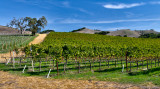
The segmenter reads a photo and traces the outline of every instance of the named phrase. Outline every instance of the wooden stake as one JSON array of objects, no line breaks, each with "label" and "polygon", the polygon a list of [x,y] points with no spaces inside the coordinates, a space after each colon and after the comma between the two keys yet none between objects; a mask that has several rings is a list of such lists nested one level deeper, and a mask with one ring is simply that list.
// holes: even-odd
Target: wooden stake
[{"label": "wooden stake", "polygon": [[51,70],[50,68],[48,75],[47,76],[48,79],[51,71]]}]

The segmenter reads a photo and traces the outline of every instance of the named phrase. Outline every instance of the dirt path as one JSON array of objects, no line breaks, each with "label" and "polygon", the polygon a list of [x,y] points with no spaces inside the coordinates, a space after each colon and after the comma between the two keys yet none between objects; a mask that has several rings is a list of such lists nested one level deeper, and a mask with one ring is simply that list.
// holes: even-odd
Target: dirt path
[{"label": "dirt path", "polygon": [[58,79],[49,79],[38,77],[24,77],[16,75],[12,75],[6,72],[4,72],[0,71],[0,77],[1,75],[0,80],[1,80],[0,83],[0,89],[23,89],[21,88],[26,89],[141,89],[145,88],[145,89],[149,88],[153,88],[158,89],[157,87],[143,87],[131,85],[127,84],[127,85],[115,83],[100,81],[94,81],[88,80],[90,81],[84,80],[74,80]]},{"label": "dirt path", "polygon": [[[43,42],[43,41],[47,35],[48,34],[39,34],[38,37],[37,37],[32,41],[29,43],[29,45],[34,44],[38,44],[42,42]],[[8,53],[6,53],[0,54],[0,60],[1,64],[2,62],[6,62],[6,60],[8,60],[10,56],[10,53],[9,51]],[[20,52],[19,55],[22,55],[22,52]],[[12,52],[11,52],[12,55],[14,53]],[[2,57],[6,57],[6,59],[4,58]]]},{"label": "dirt path", "polygon": [[39,34],[39,36],[34,39],[34,40],[29,43],[29,45],[34,44],[38,44],[42,42],[43,42],[43,41],[47,35],[48,34]]}]

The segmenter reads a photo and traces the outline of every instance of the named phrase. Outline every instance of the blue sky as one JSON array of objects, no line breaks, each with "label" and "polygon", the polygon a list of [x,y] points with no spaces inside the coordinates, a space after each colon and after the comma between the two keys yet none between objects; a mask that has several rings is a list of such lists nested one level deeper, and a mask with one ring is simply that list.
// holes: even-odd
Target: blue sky
[{"label": "blue sky", "polygon": [[160,0],[1,0],[0,7],[0,25],[5,25],[11,21],[13,17],[19,18],[28,16],[29,17],[34,17],[38,18],[42,16],[46,17],[48,21],[48,24],[45,29],[54,29],[55,31],[62,32],[66,32],[77,29],[82,27],[86,27],[92,29],[98,29],[106,31],[108,30],[125,29],[139,30],[154,29],[157,31],[160,31]]}]

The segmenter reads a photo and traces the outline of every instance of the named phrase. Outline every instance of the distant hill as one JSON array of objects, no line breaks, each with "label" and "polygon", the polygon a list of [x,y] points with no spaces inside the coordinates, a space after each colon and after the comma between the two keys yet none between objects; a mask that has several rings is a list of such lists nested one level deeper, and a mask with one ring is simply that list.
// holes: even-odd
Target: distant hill
[{"label": "distant hill", "polygon": [[[4,26],[0,26],[0,35],[10,35],[21,34],[21,32],[19,30],[9,27]],[[31,32],[29,31],[25,31],[22,33],[26,34],[31,34]]]},{"label": "distant hill", "polygon": [[159,32],[157,32],[152,29],[150,30],[136,30],[134,31],[140,34],[140,35],[153,33],[155,34],[159,34]]},{"label": "distant hill", "polygon": [[17,30],[10,27],[0,26],[0,35],[9,34],[9,35],[14,34],[19,34],[21,33]]},{"label": "distant hill", "polygon": [[84,27],[82,28],[81,28],[77,30],[76,30],[71,31],[77,33],[82,33],[95,34],[97,32],[102,32],[98,30],[92,30],[85,27]]},{"label": "distant hill", "polygon": [[123,30],[119,30],[111,32],[108,34],[106,35],[117,36],[125,36],[126,35],[128,37],[139,37],[140,35],[138,32],[130,30],[131,29],[121,29]]},{"label": "distant hill", "polygon": [[[121,36],[134,37],[138,38],[140,35],[144,34],[148,34],[152,33],[157,34],[160,32],[157,32],[151,29],[152,30],[135,30],[133,31],[129,29],[120,29],[122,30],[112,31],[105,31],[105,32],[109,32],[108,33],[107,35],[116,36]],[[72,32],[79,33],[95,34],[100,32],[104,32],[104,31],[97,30],[92,30],[84,27],[82,28],[81,28],[77,30],[73,30]]]}]

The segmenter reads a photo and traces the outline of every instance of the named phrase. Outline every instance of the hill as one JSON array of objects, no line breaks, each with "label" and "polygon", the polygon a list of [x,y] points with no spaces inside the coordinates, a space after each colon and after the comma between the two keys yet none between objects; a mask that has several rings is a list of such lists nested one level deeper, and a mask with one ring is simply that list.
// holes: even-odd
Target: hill
[{"label": "hill", "polygon": [[123,29],[115,31],[108,31],[94,30],[89,29],[84,27],[85,28],[81,28],[77,30],[74,30],[71,32],[80,33],[95,34],[102,32],[108,32],[107,35],[116,36],[121,36],[134,37],[138,38],[140,35],[154,33],[154,34],[158,34],[159,32],[154,31],[153,29],[149,30],[137,30]]},{"label": "hill", "polygon": [[128,37],[139,37],[141,35],[139,33],[135,31],[131,31],[130,29],[121,29],[123,30],[119,30],[111,32],[108,34],[106,35],[117,36],[125,36],[126,35]]},{"label": "hill", "polygon": [[95,34],[97,32],[102,32],[98,30],[92,30],[85,27],[84,27],[82,28],[81,28],[77,30],[76,30],[71,31],[77,33],[82,33]]},{"label": "hill", "polygon": [[0,35],[7,35],[20,34],[19,30],[14,29],[10,27],[0,26]]},{"label": "hill", "polygon": [[136,30],[134,31],[141,35],[146,34],[155,33],[153,34],[158,34],[160,32],[157,32],[152,29],[150,30]]},{"label": "hill", "polygon": [[[0,26],[0,35],[11,35],[20,34],[22,33],[18,30],[14,28],[4,26]],[[29,31],[24,31],[23,34],[31,34],[31,32]]]}]

